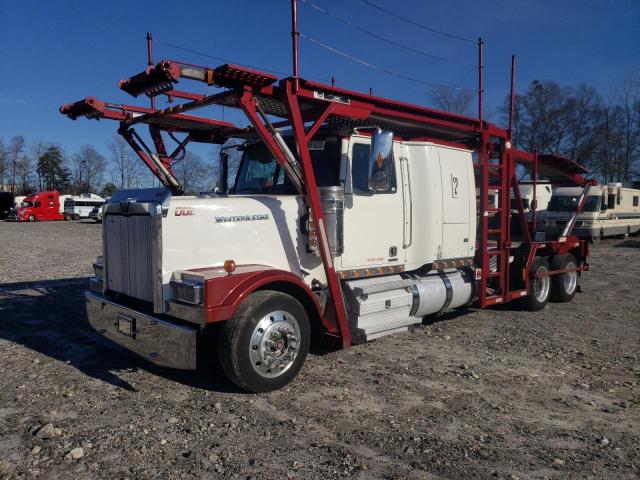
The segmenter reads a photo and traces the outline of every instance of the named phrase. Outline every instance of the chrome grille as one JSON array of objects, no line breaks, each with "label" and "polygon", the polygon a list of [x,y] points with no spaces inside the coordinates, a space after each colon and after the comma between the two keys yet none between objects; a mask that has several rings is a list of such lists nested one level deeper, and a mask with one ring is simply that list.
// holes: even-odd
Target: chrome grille
[{"label": "chrome grille", "polygon": [[158,232],[155,218],[148,213],[140,213],[130,214],[115,212],[106,216],[105,228],[106,288],[142,300],[153,303],[155,288],[157,281],[156,275],[157,255],[157,238]]}]

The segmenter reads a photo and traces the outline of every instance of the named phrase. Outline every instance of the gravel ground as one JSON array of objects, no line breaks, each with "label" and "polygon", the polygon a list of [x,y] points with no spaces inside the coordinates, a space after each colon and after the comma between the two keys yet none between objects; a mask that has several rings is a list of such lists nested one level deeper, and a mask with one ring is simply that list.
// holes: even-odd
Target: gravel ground
[{"label": "gravel ground", "polygon": [[205,374],[180,374],[155,368],[103,339],[86,324],[82,296],[94,257],[100,253],[100,226],[73,221],[29,224],[0,223],[0,478],[283,478],[510,478],[638,478],[640,465],[640,296],[640,240],[608,240],[593,250],[592,270],[583,277],[583,291],[569,304],[550,304],[543,312],[522,312],[507,304],[500,309],[452,315],[408,332],[342,351],[312,353],[297,380],[284,390],[258,395],[242,394],[222,378],[214,364]]}]

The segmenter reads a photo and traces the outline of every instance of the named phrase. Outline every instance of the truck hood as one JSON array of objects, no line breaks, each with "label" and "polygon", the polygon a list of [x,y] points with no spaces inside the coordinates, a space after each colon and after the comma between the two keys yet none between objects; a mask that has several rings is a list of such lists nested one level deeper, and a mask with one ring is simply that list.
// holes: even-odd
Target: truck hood
[{"label": "truck hood", "polygon": [[323,279],[324,275],[320,260],[314,255],[308,252],[307,237],[301,230],[300,218],[307,214],[300,196],[283,195],[223,196],[171,196],[163,209],[166,213],[162,222],[162,265],[163,283],[167,284],[175,271],[221,266],[228,259],[233,259],[238,264],[257,264],[286,270],[304,277]]}]

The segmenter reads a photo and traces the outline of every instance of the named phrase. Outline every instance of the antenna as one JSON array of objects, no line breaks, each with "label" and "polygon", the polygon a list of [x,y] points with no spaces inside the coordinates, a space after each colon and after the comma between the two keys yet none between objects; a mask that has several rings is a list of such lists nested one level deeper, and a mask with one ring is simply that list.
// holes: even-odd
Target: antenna
[{"label": "antenna", "polygon": [[297,0],[292,0],[291,3],[292,25],[292,57],[293,73],[294,83],[293,81],[294,92],[298,92],[299,82],[299,75],[298,52],[298,41],[299,35],[297,25]]},{"label": "antenna", "polygon": [[483,82],[484,64],[483,57],[484,43],[481,36],[478,40],[478,117],[482,122],[483,118]]},{"label": "antenna", "polygon": [[516,63],[516,56],[512,54],[511,67],[511,79],[510,94],[509,117],[509,124],[508,128],[509,134],[509,140],[513,139],[512,138],[513,125],[515,104],[515,85]]},{"label": "antenna", "polygon": [[[153,66],[153,37],[151,32],[146,32],[147,52],[147,61],[149,67]],[[155,108],[155,98],[151,95],[150,102],[151,108]]]}]

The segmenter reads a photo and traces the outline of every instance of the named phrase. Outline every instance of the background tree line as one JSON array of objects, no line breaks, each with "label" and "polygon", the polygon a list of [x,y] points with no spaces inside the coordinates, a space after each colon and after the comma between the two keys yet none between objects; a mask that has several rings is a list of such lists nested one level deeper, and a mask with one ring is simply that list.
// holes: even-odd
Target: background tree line
[{"label": "background tree line", "polygon": [[[564,87],[553,81],[533,81],[524,93],[517,95],[515,99],[513,140],[517,147],[527,151],[548,154],[557,154],[571,158],[587,167],[593,176],[604,182],[629,182],[640,177],[640,75],[630,75],[604,96],[591,86],[583,85]],[[437,108],[461,114],[475,114],[472,103],[478,98],[468,90],[457,90],[438,88],[430,92],[431,99]],[[496,112],[495,119],[504,125],[508,125],[509,97]]]},{"label": "background tree line", "polygon": [[[79,194],[84,193],[96,193],[108,198],[115,190],[149,187],[153,185],[153,178],[145,165],[135,154],[127,143],[117,134],[106,146],[108,158],[91,145],[83,145],[75,154],[67,154],[59,144],[38,140],[29,142],[20,134],[7,139],[0,138],[0,191],[11,191],[16,195],[26,195],[35,191],[57,190],[61,193]],[[209,191],[214,187],[216,178],[212,161],[213,157],[207,162],[201,156],[188,152],[175,163],[175,172],[187,192]]]}]

